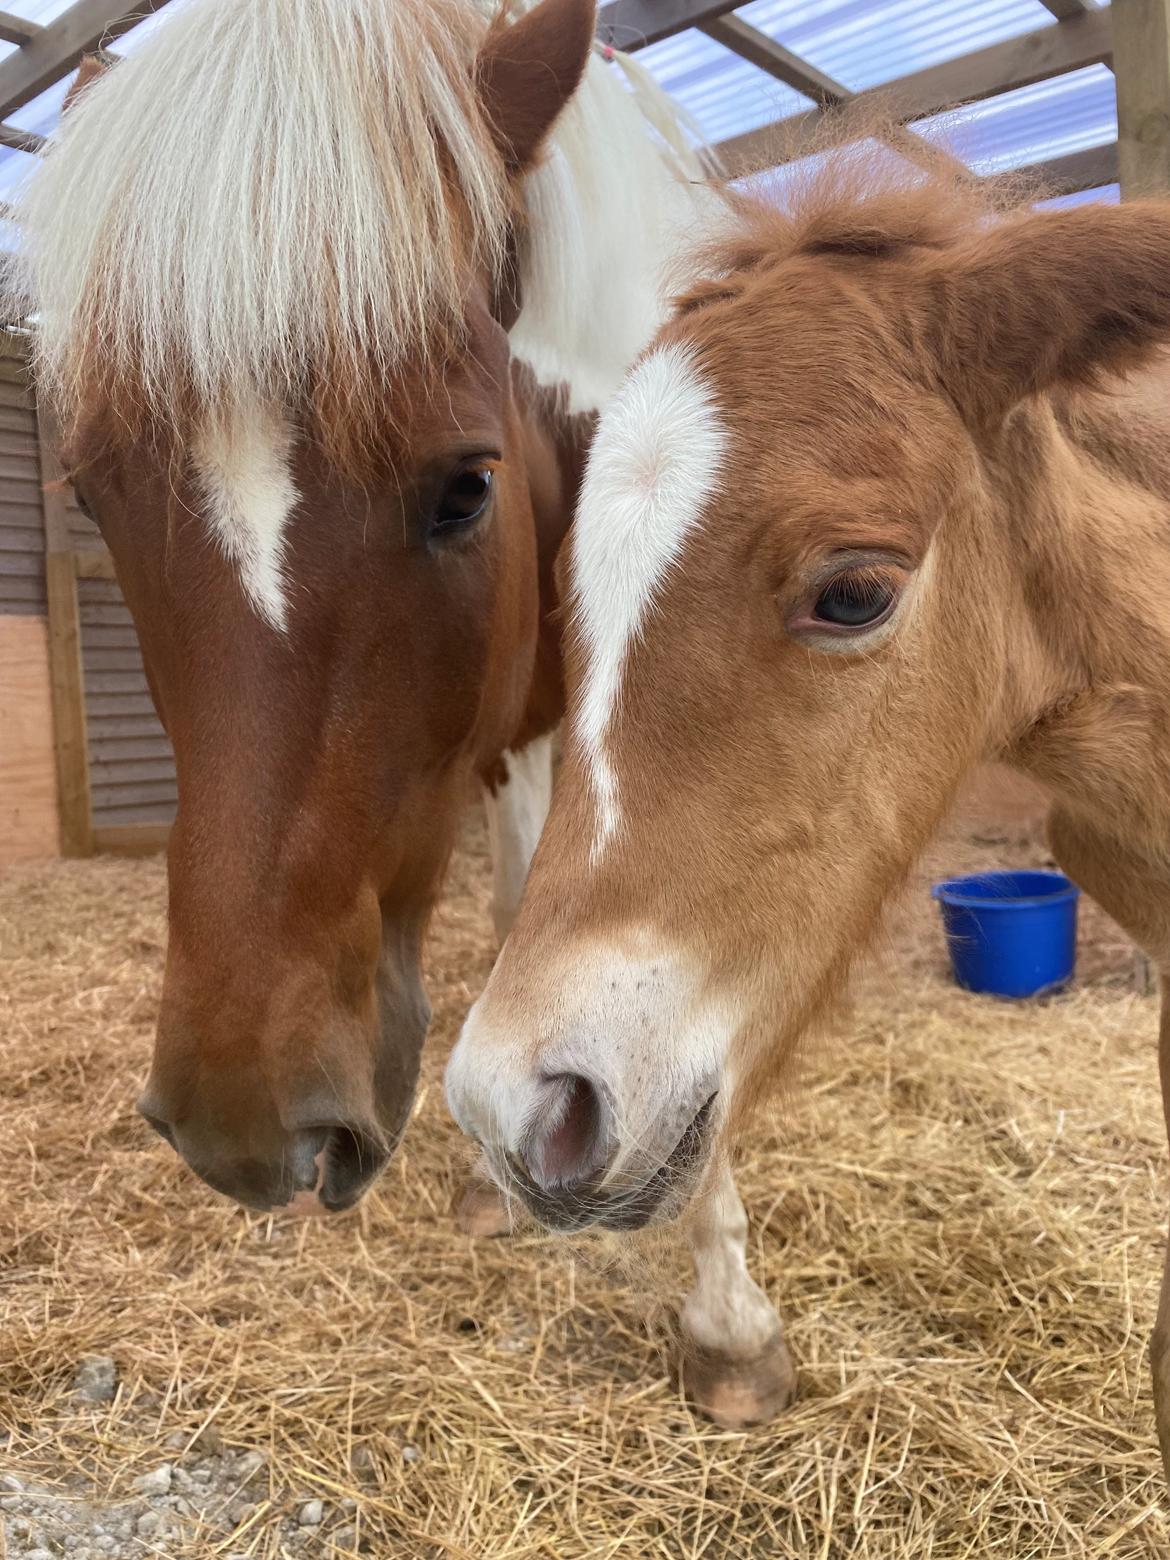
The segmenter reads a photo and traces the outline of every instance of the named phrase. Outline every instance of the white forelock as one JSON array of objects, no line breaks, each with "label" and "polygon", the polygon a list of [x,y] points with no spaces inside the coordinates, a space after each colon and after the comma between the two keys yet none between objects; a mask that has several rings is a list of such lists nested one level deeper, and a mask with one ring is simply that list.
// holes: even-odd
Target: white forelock
[{"label": "white forelock", "polygon": [[[499,263],[512,210],[505,175],[476,99],[472,64],[496,0],[182,0],[139,50],[84,90],[18,201],[28,288],[39,309],[37,381],[69,414],[85,402],[94,361],[113,383],[123,376],[152,412],[180,425],[193,402],[236,473],[246,450],[248,504],[228,501],[214,460],[203,472],[214,530],[243,571],[249,595],[271,621],[282,618],[280,513],[291,506],[280,475],[287,467],[284,424],[267,457],[258,451],[258,407],[293,406],[316,370],[360,383],[359,366],[373,359],[387,374],[442,318],[463,308],[465,211],[483,264]],[[647,77],[631,91],[596,55],[524,193],[530,210],[521,279],[523,306],[512,346],[545,383],[567,383],[575,411],[603,407],[662,317],[664,272],[720,201],[703,186],[704,164],[688,151],[677,109]],[[452,176],[462,192],[455,212],[448,182]]]},{"label": "white forelock", "polygon": [[[462,301],[465,274],[447,178],[458,182],[484,262],[498,260],[510,209],[504,171],[480,110],[470,69],[485,26],[484,6],[458,0],[187,0],[130,56],[81,93],[18,202],[31,290],[39,306],[38,372],[47,388],[70,401],[86,392],[76,380],[79,344],[91,339],[143,389],[152,407],[168,413],[190,391],[204,407],[230,403],[244,408],[300,392],[306,368],[369,355],[391,365]],[[449,149],[451,175],[442,166],[435,136]]]}]

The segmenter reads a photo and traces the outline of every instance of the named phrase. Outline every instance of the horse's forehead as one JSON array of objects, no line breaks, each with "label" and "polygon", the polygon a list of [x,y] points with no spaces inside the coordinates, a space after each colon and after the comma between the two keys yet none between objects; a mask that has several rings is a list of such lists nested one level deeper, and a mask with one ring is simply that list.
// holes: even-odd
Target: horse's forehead
[{"label": "horse's forehead", "polygon": [[778,266],[735,293],[685,313],[668,327],[663,337],[688,344],[732,418],[741,442],[770,438],[779,419],[796,427],[831,427],[851,420],[862,427],[876,420],[903,395],[910,375],[920,384],[928,378],[930,363],[918,360],[912,341],[921,333],[908,330],[906,294],[887,277],[875,277],[862,270],[846,276],[826,263],[820,270],[808,259]]},{"label": "horse's forehead", "polygon": [[[295,562],[289,543],[289,523],[302,498],[303,479],[308,479],[308,499],[326,485],[316,479],[331,472],[330,458],[317,441],[304,435],[305,416],[276,402],[253,401],[208,416],[189,436],[188,454],[197,507],[219,548],[235,568],[248,600],[262,621],[279,632],[287,630]],[[503,447],[508,353],[506,338],[483,309],[469,310],[466,350],[450,365],[425,365],[393,377],[385,386],[385,447],[374,454],[388,486],[399,496],[408,489],[413,470],[438,458],[446,447],[469,442],[493,450]],[[344,470],[332,470],[333,480],[347,486]],[[369,492],[365,476],[359,484]]]}]

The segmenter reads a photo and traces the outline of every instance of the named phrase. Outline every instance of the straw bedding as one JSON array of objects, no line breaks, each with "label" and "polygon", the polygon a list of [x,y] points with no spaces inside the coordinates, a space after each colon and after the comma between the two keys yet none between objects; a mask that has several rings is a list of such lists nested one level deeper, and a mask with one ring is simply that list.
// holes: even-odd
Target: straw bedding
[{"label": "straw bedding", "polygon": [[[436,1016],[424,1086],[406,1146],[365,1206],[335,1224],[280,1225],[236,1211],[197,1184],[131,1111],[147,1059],[165,943],[162,864],[97,860],[12,869],[0,877],[0,1137],[5,1147],[0,1220],[0,1507],[9,1555],[217,1556],[536,1557],[928,1557],[1167,1556],[1170,1534],[1154,1443],[1147,1354],[1166,1220],[1166,1155],[1155,1082],[1155,999],[1135,993],[1127,942],[1096,910],[1084,915],[1080,988],[1047,1004],[998,1005],[952,988],[931,909],[917,889],[835,1033],[810,1049],[796,1086],[747,1142],[737,1174],[752,1221],[752,1268],[786,1317],[801,1376],[800,1401],[780,1424],[742,1435],[722,1431],[691,1416],[670,1374],[672,1313],[686,1280],[676,1232],[639,1241],[558,1243],[531,1233],[473,1244],[449,1218],[469,1158],[441,1102],[441,1061],[491,961],[482,832],[470,825],[428,953]],[[1023,864],[1044,857],[1030,819],[992,828],[967,816],[935,853],[933,865]],[[75,1373],[87,1355],[114,1361],[113,1401],[79,1398]]]}]

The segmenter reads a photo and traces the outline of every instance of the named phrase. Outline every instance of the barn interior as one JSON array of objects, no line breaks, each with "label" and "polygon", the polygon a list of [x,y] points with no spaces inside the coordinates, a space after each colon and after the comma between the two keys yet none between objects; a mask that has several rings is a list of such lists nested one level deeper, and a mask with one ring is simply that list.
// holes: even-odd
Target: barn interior
[{"label": "barn interior", "polygon": [[[754,1275],[785,1317],[801,1377],[798,1403],[773,1426],[732,1433],[693,1416],[675,1376],[676,1308],[686,1285],[686,1244],[675,1226],[622,1243],[604,1235],[556,1242],[530,1227],[480,1243],[458,1232],[451,1213],[472,1161],[442,1102],[442,1063],[493,959],[486,838],[474,801],[426,955],[435,1018],[409,1136],[384,1179],[353,1213],[326,1227],[253,1216],[212,1197],[134,1114],[157,1010],[166,932],[164,848],[176,801],[174,768],[109,552],[61,479],[50,414],[38,406],[27,354],[36,311],[12,297],[0,346],[0,1139],[9,1150],[0,1213],[0,1557],[414,1557],[801,1556],[951,1560],[988,1554],[1154,1560],[1170,1552],[1170,1521],[1154,1435],[1147,1355],[1166,1228],[1165,1145],[1156,1078],[1157,998],[1129,940],[1100,910],[1083,903],[1076,986],[1039,1002],[1006,1005],[956,989],[928,885],[947,873],[1047,864],[1043,795],[997,768],[979,775],[909,887],[847,1005],[806,1047],[788,1093],[763,1114],[737,1159]],[[837,107],[873,102],[924,146],[938,138],[980,177],[1034,180],[1045,202],[1113,201],[1170,190],[1170,0],[752,0],[614,0],[599,7],[598,40],[632,53],[683,104],[733,176],[782,192]],[[70,78],[87,53],[125,54],[168,18],[166,0],[16,0],[0,17],[0,200],[11,196],[57,124]],[[0,249],[21,239],[0,212]]]}]

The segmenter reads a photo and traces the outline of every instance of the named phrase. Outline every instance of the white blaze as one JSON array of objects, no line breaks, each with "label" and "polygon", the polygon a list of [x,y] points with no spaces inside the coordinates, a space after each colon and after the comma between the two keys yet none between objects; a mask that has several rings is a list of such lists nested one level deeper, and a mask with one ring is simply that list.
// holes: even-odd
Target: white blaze
[{"label": "white blaze", "polygon": [[205,497],[207,518],[224,553],[237,566],[244,589],[255,610],[279,632],[288,626],[282,566],[285,523],[299,497],[290,472],[290,434],[286,419],[269,408],[258,405],[251,412],[208,426],[195,444],[192,456]]},{"label": "white blaze", "polygon": [[686,349],[673,345],[655,351],[638,365],[602,417],[589,458],[573,533],[572,554],[577,615],[589,659],[575,724],[586,755],[599,813],[593,855],[601,852],[621,821],[616,779],[606,748],[606,734],[619,698],[627,649],[640,632],[646,613],[719,482],[727,436],[711,392]]}]

